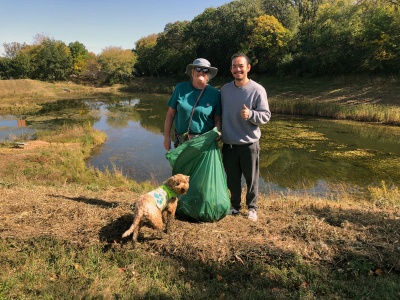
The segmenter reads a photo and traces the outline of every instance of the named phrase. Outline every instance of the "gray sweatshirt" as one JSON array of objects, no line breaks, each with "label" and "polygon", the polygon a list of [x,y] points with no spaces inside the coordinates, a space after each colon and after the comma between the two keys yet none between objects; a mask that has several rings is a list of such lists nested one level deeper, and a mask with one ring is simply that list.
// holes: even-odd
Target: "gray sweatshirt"
[{"label": "gray sweatshirt", "polygon": [[[251,79],[244,87],[236,87],[233,81],[224,85],[221,89],[222,119],[222,136],[221,136],[223,143],[236,145],[253,143],[258,141],[261,135],[259,125],[263,125],[269,121],[271,116],[265,88]],[[245,120],[241,117],[241,111],[243,108],[244,103],[250,111],[249,119]]]}]

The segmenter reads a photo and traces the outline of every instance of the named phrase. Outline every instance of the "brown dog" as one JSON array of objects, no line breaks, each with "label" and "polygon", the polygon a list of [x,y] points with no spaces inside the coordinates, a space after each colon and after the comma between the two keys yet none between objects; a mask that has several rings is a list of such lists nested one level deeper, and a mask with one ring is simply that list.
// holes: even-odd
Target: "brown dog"
[{"label": "brown dog", "polygon": [[174,219],[177,206],[178,199],[177,195],[182,195],[186,193],[189,187],[189,176],[181,174],[176,174],[168,179],[163,185],[152,191],[142,196],[136,201],[134,211],[134,219],[131,227],[121,236],[123,238],[127,237],[133,233],[132,239],[134,243],[137,241],[139,231],[142,226],[147,225],[153,229],[162,230],[165,222],[165,232],[169,233],[171,221]]}]

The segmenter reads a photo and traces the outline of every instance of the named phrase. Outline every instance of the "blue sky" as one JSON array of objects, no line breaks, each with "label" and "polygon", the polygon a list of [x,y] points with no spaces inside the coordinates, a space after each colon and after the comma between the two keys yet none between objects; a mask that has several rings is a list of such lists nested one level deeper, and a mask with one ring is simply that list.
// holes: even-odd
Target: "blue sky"
[{"label": "blue sky", "polygon": [[207,8],[212,7],[216,8],[226,3],[233,2],[226,0],[105,0],[0,0],[0,56],[4,55],[3,43],[19,42],[20,43],[33,44],[35,35],[40,34],[62,41],[68,44],[77,41],[85,45],[88,51],[98,54],[107,47],[112,46],[121,47],[125,49],[131,49],[135,47],[135,42],[141,38],[154,33],[159,33],[163,31],[166,24],[178,21],[191,21],[195,17],[200,14]]}]

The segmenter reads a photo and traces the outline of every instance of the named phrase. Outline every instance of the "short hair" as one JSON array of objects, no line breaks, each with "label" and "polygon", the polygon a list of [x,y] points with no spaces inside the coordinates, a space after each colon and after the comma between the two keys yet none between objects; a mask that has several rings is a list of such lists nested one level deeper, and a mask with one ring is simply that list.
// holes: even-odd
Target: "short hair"
[{"label": "short hair", "polygon": [[240,57],[244,57],[246,60],[247,64],[250,64],[250,60],[247,55],[241,52],[236,52],[238,53],[233,54],[231,58],[231,63],[235,58]]}]

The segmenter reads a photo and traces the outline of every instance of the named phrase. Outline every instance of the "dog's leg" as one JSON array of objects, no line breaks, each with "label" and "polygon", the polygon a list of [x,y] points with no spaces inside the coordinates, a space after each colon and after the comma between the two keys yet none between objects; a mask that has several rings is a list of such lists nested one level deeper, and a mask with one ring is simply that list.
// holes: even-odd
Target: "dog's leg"
[{"label": "dog's leg", "polygon": [[169,233],[171,232],[171,226],[173,222],[173,218],[174,219],[171,213],[169,212],[167,212],[165,227],[165,228],[164,232],[168,234]]},{"label": "dog's leg", "polygon": [[151,224],[153,228],[154,229],[158,230],[162,230],[163,228],[164,223],[163,222],[163,217],[161,216],[154,216],[151,220]]},{"label": "dog's leg", "polygon": [[140,221],[134,229],[132,239],[132,240],[134,244],[137,240],[139,233],[139,231],[143,224],[142,225],[142,221]]},{"label": "dog's leg", "polygon": [[171,226],[175,218],[175,216],[177,205],[178,198],[176,197],[170,199],[164,212],[165,212],[165,233],[169,233],[171,230]]}]

